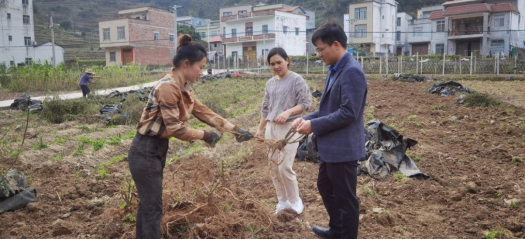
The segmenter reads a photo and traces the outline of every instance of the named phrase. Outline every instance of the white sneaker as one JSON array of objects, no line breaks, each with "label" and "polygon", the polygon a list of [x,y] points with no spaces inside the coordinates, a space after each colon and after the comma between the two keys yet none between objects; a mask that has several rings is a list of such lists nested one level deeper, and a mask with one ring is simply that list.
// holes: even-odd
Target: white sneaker
[{"label": "white sneaker", "polygon": [[291,205],[291,209],[292,209],[298,213],[296,214],[301,214],[303,212],[304,206],[302,200],[299,198],[297,201],[292,204]]},{"label": "white sneaker", "polygon": [[284,201],[286,202],[280,202],[277,204],[275,214],[276,214],[281,211],[288,208],[291,208],[292,206],[289,201]]}]

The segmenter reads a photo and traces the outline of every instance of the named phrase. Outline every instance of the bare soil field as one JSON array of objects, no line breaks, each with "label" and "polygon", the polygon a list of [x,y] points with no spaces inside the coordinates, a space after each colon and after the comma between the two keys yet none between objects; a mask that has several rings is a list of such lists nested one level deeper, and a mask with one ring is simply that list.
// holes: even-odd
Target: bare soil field
[{"label": "bare soil field", "polygon": [[[364,112],[366,120],[377,118],[396,129],[406,137],[417,140],[418,144],[408,152],[422,172],[431,176],[428,180],[406,178],[393,174],[382,180],[377,180],[365,175],[359,176],[358,193],[360,200],[360,238],[485,238],[485,234],[491,232],[499,238],[525,238],[525,109],[505,104],[498,108],[470,108],[457,104],[455,96],[443,97],[427,93],[427,89],[434,83],[410,83],[385,80],[369,80],[368,105]],[[21,210],[0,214],[0,238],[134,238],[134,216],[137,204],[136,198],[126,205],[123,194],[129,195],[126,185],[129,172],[126,155],[134,133],[134,126],[107,127],[103,124],[74,121],[58,125],[43,122],[36,116],[32,116],[21,158],[13,167],[27,174],[30,186],[38,190],[37,200]],[[206,148],[202,142],[191,144],[171,139],[167,165],[164,171],[164,198],[163,238],[318,238],[310,231],[313,225],[328,226],[328,217],[316,187],[318,165],[310,162],[295,162],[294,169],[298,175],[300,194],[305,205],[304,213],[296,216],[291,210],[274,215],[276,199],[269,171],[266,147],[254,140],[240,144],[230,135],[226,134],[215,148]],[[18,111],[0,111],[0,128],[3,133],[11,126],[22,125],[18,131],[11,130],[2,142],[4,150],[13,151],[21,144],[25,115]],[[262,98],[263,91],[229,107],[248,109],[230,119],[233,123],[254,131],[260,116],[257,99]],[[522,86],[504,82],[466,82],[466,86],[478,91],[491,93],[500,98],[497,92],[486,90],[492,87],[501,92],[516,92]],[[237,86],[249,88],[265,86],[249,81],[236,80]],[[8,151],[0,160],[0,169],[6,169],[12,160]],[[308,81],[312,89],[322,90],[324,78]],[[198,95],[218,85],[195,85]],[[92,142],[98,139],[107,139],[100,149]],[[42,141],[48,145],[44,148],[34,147]],[[250,108],[245,104],[257,104]]]}]

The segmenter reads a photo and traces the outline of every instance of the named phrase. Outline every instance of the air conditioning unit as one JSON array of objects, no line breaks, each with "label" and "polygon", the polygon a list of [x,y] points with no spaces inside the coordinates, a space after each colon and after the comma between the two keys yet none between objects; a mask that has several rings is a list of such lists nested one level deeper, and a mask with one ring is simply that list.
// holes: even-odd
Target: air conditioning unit
[{"label": "air conditioning unit", "polygon": [[32,45],[35,46],[37,46],[37,42],[36,41],[32,41]]}]

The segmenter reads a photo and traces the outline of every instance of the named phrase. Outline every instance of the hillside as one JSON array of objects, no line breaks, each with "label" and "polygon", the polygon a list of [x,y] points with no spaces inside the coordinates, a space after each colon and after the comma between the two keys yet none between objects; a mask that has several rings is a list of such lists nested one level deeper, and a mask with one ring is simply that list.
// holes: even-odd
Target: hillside
[{"label": "hillside", "polygon": [[[178,10],[179,16],[189,15],[213,19],[219,19],[219,8],[229,6],[260,3],[273,4],[283,2],[290,5],[298,5],[316,12],[316,24],[318,25],[327,20],[334,20],[342,22],[344,14],[348,12],[348,4],[359,0],[327,0],[323,1],[305,0],[194,0],[118,0],[114,1],[96,0],[72,0],[68,1],[58,0],[35,0],[35,36],[37,42],[42,43],[50,41],[49,16],[53,16],[55,24],[66,26],[67,30],[56,28],[55,35],[56,43],[66,48],[66,56],[67,60],[77,59],[103,58],[103,54],[97,50],[98,46],[98,22],[105,19],[112,19],[118,17],[118,10],[122,9],[145,6],[153,6],[161,8],[170,9],[174,3],[183,7]],[[446,0],[397,0],[399,4],[399,11],[406,12],[414,15],[418,8],[425,6],[440,4]],[[209,7],[211,5],[216,7]]]}]

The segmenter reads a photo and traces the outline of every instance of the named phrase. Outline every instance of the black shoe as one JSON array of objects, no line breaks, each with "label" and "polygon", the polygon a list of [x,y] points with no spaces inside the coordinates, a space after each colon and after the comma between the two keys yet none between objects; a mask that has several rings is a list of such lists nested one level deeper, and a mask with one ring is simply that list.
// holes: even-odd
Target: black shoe
[{"label": "black shoe", "polygon": [[313,233],[322,238],[335,238],[337,237],[336,233],[331,230],[329,229],[331,228],[327,228],[316,226],[315,225],[312,229]]}]

